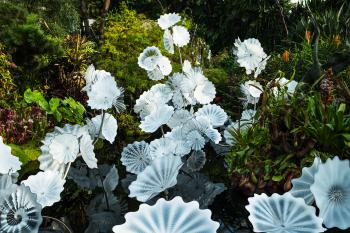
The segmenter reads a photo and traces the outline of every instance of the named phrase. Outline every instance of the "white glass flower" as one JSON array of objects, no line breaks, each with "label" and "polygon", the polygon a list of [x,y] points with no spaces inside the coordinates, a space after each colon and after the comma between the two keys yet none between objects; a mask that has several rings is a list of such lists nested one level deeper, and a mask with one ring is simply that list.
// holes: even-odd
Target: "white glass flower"
[{"label": "white glass flower", "polygon": [[191,148],[186,142],[186,136],[187,136],[182,129],[182,127],[176,127],[172,129],[172,131],[165,134],[165,138],[170,139],[172,149],[173,149],[172,153],[176,155],[182,156],[186,155],[191,152]]},{"label": "white glass flower", "polygon": [[336,227],[344,230],[350,227],[350,169],[349,160],[340,160],[337,156],[332,159],[328,159],[324,164],[320,164],[318,170],[315,174],[313,183],[310,188],[314,196],[317,206],[320,210],[319,216],[323,218],[325,226],[329,228]]},{"label": "white glass flower", "polygon": [[267,56],[263,50],[259,41],[258,40],[253,38],[247,39],[242,42],[241,42],[239,38],[235,40],[235,44],[234,44],[236,48],[234,52],[237,57],[237,62],[238,62],[240,66],[245,68],[247,74],[251,74],[253,70],[254,71],[256,72],[255,77],[263,70],[266,64]]},{"label": "white glass flower", "polygon": [[302,174],[300,178],[294,179],[291,180],[293,186],[291,190],[289,191],[292,195],[296,197],[303,198],[307,204],[311,205],[314,201],[314,196],[311,191],[310,187],[314,182],[314,178],[315,174],[318,170],[319,166],[322,162],[319,157],[316,157],[311,167],[304,167],[302,170]]},{"label": "white glass flower", "polygon": [[173,26],[178,23],[181,19],[181,15],[180,17],[177,13],[167,13],[169,14],[165,14],[161,15],[157,22],[158,22],[158,25],[164,30],[165,30]]},{"label": "white glass flower", "polygon": [[96,75],[95,68],[93,64],[91,64],[87,69],[84,77],[86,84],[84,88],[81,89],[84,91],[91,91],[91,86],[96,79]]},{"label": "white glass flower", "polygon": [[29,188],[21,185],[13,193],[3,200],[0,204],[0,232],[9,233],[33,233],[38,232],[39,227],[42,222],[41,209],[42,211],[41,205],[37,203],[35,194],[31,193]]},{"label": "white glass flower", "polygon": [[278,87],[274,87],[273,90],[274,95],[278,96],[279,94],[279,88],[287,89],[286,90],[286,94],[293,95],[298,84],[298,82],[294,80],[289,80],[283,77],[275,80],[275,82],[280,86]]},{"label": "white glass flower", "polygon": [[8,146],[3,143],[3,139],[0,135],[0,174],[8,174],[18,172],[16,171],[20,170],[22,163],[20,162],[18,157],[12,155],[11,152],[11,147]]},{"label": "white glass flower", "polygon": [[184,76],[179,85],[179,87],[181,90],[184,96],[189,103],[193,105],[197,102],[201,104],[207,104],[211,102],[215,97],[216,92],[215,87],[203,74],[202,68],[196,67],[195,68],[191,68],[188,73]]},{"label": "white glass flower", "polygon": [[185,27],[181,26],[175,26],[172,28],[173,34],[173,40],[174,44],[178,46],[178,47],[182,47],[188,44],[190,40],[190,35],[188,31]]},{"label": "white glass flower", "polygon": [[247,109],[243,111],[241,115],[241,119],[240,119],[242,123],[247,122],[252,122],[253,118],[255,117],[256,111],[257,110]]},{"label": "white glass flower", "polygon": [[123,96],[124,90],[118,87],[114,78],[110,73],[102,70],[95,71],[97,78],[91,86],[91,90],[87,92],[88,98],[89,96],[88,105],[93,109],[101,109],[106,110],[114,106],[118,112],[124,110],[125,106],[121,99]]},{"label": "white glass flower", "polygon": [[233,146],[234,145],[236,141],[234,136],[232,135],[234,132],[234,131],[239,129],[239,123],[240,122],[236,121],[234,122],[233,122],[229,125],[228,125],[224,131],[224,136],[226,144],[231,145],[229,146]]},{"label": "white glass flower", "polygon": [[101,132],[101,135],[99,135],[103,114],[98,115],[91,119],[91,122],[94,124],[90,126],[90,131],[94,137],[96,137],[100,136],[100,138],[105,139],[111,143],[111,145],[114,141],[117,134],[118,125],[116,120],[113,115],[109,114],[110,113],[105,113]]},{"label": "white glass flower", "polygon": [[252,224],[254,232],[260,232],[273,233],[277,232],[286,233],[317,233],[326,231],[322,226],[322,219],[316,216],[316,209],[313,207],[306,204],[302,198],[297,198],[286,192],[284,195],[274,194],[269,197],[265,194],[258,195],[256,194],[252,197],[248,199],[249,203],[246,207],[250,214],[248,218]]},{"label": "white glass flower", "polygon": [[208,127],[204,132],[205,136],[206,136],[212,141],[216,144],[218,144],[222,139],[222,137],[218,130],[213,128],[214,127]]},{"label": "white glass flower", "polygon": [[63,180],[58,172],[49,170],[44,172],[39,172],[35,175],[32,175],[22,182],[25,186],[29,187],[32,193],[36,194],[37,201],[43,208],[48,206],[52,206],[56,202],[60,201],[60,195],[64,188],[65,180]]},{"label": "white glass flower", "polygon": [[194,150],[202,150],[200,149],[204,148],[205,143],[205,139],[198,131],[194,130],[195,131],[192,131],[187,135],[186,140],[187,145],[191,147]]},{"label": "white glass flower", "polygon": [[126,233],[197,233],[215,233],[219,227],[219,223],[211,220],[211,211],[207,209],[203,210],[199,208],[198,202],[194,201],[185,203],[181,197],[178,196],[169,201],[162,198],[157,201],[155,205],[150,206],[146,204],[142,204],[137,212],[132,212],[125,214],[126,222],[122,225],[113,226],[113,231],[117,233],[121,232]]},{"label": "white glass flower", "polygon": [[183,67],[182,68],[183,72],[187,74],[191,72],[192,68],[190,61],[186,60],[183,62]]},{"label": "white glass flower", "polygon": [[182,109],[178,109],[180,110],[176,110],[168,122],[167,125],[172,129],[176,127],[181,126],[192,118],[193,118],[193,114],[191,114],[188,110]]},{"label": "white glass flower", "polygon": [[172,97],[173,93],[171,88],[166,84],[156,84],[151,87],[150,91],[152,94],[153,101],[157,103],[157,106],[159,103],[163,103],[164,104],[170,101]]},{"label": "white glass flower", "polygon": [[158,65],[160,72],[161,70],[162,75],[167,76],[171,73],[172,69],[171,63],[169,59],[167,57],[163,56],[159,59],[157,66]]},{"label": "white glass flower", "polygon": [[16,184],[13,184],[12,177],[9,175],[0,175],[0,202],[1,204],[2,200],[8,196],[16,190],[17,186]]},{"label": "white glass flower", "polygon": [[156,159],[147,167],[142,172],[137,175],[136,181],[132,182],[129,188],[130,192],[129,197],[136,197],[137,200],[141,202],[145,202],[157,195],[161,192],[175,185],[176,185],[177,180],[176,180],[179,170],[183,164],[181,161],[181,157],[177,156],[164,156]]},{"label": "white glass flower", "polygon": [[245,102],[248,104],[257,104],[258,102],[263,89],[261,84],[258,82],[256,81],[251,80],[247,81],[243,84],[241,84],[241,90],[245,96]]},{"label": "white glass flower", "polygon": [[81,155],[83,159],[87,165],[90,169],[97,168],[97,160],[95,156],[94,149],[93,141],[90,136],[89,134],[85,134],[81,137],[80,142],[80,149]]},{"label": "white glass flower", "polygon": [[165,29],[163,36],[163,41],[164,47],[169,53],[174,54],[174,42],[172,36],[172,35],[169,29]]},{"label": "white glass flower", "polygon": [[59,171],[60,174],[64,173],[65,167],[64,165],[70,162],[72,162],[77,158],[79,151],[79,140],[82,135],[86,133],[86,129],[78,125],[71,125],[67,124],[62,128],[56,127],[52,133],[47,133],[45,138],[41,147],[42,152],[38,159],[40,163],[39,168],[44,171],[48,170],[52,170]]},{"label": "white glass flower", "polygon": [[210,122],[210,123],[214,128],[217,127],[224,125],[228,117],[225,111],[219,106],[215,104],[208,104],[210,105],[206,105],[199,109],[198,110],[195,114],[197,116],[203,116],[208,118]]},{"label": "white glass flower", "polygon": [[155,99],[154,97],[154,93],[150,90],[144,92],[140,95],[139,99],[136,100],[136,104],[134,106],[134,112],[140,115],[140,116],[142,120],[148,115],[155,111],[159,105],[164,104],[163,101],[164,100]]},{"label": "white glass flower", "polygon": [[135,142],[131,144],[124,148],[121,154],[121,161],[124,166],[126,166],[126,170],[135,174],[138,174],[144,170],[147,166],[151,164],[152,160],[151,156],[150,155],[150,151],[149,144],[144,141],[140,141],[142,142]]},{"label": "white glass flower", "polygon": [[161,105],[163,106],[160,106],[153,112],[151,114],[146,116],[144,120],[141,121],[140,128],[145,132],[152,133],[156,131],[159,127],[168,122],[174,112],[174,108],[170,106],[166,105]]},{"label": "white glass flower", "polygon": [[147,71],[147,76],[148,74],[149,79],[156,81],[158,81],[164,79],[165,76],[163,75],[161,70],[157,67],[153,70],[149,71]]},{"label": "white glass flower", "polygon": [[153,160],[159,157],[167,156],[171,156],[175,155],[176,144],[174,142],[171,138],[167,138],[161,137],[163,138],[153,140],[150,144],[150,156],[152,159]]},{"label": "white glass flower", "polygon": [[160,51],[157,47],[153,46],[152,47],[148,47],[144,49],[142,53],[139,55],[138,60],[138,65],[142,68],[148,71],[152,71],[152,70],[156,69],[159,60],[162,56]]}]

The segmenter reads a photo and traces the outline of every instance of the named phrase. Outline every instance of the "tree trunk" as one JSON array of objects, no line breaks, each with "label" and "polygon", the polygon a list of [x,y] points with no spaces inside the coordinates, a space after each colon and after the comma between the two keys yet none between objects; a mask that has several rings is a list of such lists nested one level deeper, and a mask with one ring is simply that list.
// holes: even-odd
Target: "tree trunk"
[{"label": "tree trunk", "polygon": [[107,15],[110,5],[110,0],[104,0],[103,8],[101,14],[101,18],[99,30],[99,35],[102,37],[104,31],[106,15]]},{"label": "tree trunk", "polygon": [[87,7],[86,0],[80,0],[80,7],[81,23],[82,35],[84,35],[88,37],[90,36],[90,30],[88,18],[87,11]]}]

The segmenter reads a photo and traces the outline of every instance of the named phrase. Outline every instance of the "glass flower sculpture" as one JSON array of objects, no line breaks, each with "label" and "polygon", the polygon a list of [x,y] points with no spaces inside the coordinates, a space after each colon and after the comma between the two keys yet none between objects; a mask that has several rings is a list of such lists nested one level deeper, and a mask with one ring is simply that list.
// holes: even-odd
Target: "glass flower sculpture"
[{"label": "glass flower sculpture", "polygon": [[149,115],[145,117],[145,118],[142,122],[141,120],[140,128],[145,132],[151,133],[154,132],[160,127],[168,122],[174,112],[174,108],[168,105],[163,105],[161,106],[160,106],[153,112]]},{"label": "glass flower sculpture", "polygon": [[172,67],[170,61],[167,57],[163,56],[158,48],[154,46],[150,47],[145,48],[143,52],[139,55],[138,60],[138,66],[147,71],[148,77],[152,80],[160,80],[171,73],[172,69]]},{"label": "glass flower sculpture", "polygon": [[85,76],[86,85],[82,90],[86,91],[89,98],[88,101],[88,105],[93,109],[101,109],[106,110],[114,106],[118,113],[125,109],[125,105],[122,99],[124,92],[123,88],[118,87],[114,78],[110,73],[103,70],[95,70],[91,64],[87,70]]},{"label": "glass flower sculpture", "polygon": [[35,194],[31,193],[28,187],[21,185],[13,193],[3,200],[0,204],[0,232],[9,233],[34,233],[38,232],[39,226],[41,225],[42,221],[41,211],[42,209],[41,205],[37,203]]},{"label": "glass flower sculpture", "polygon": [[278,96],[280,92],[279,89],[284,88],[282,89],[286,89],[286,90],[285,94],[292,95],[293,95],[298,84],[298,82],[294,80],[289,80],[283,77],[275,80],[275,82],[280,86],[278,87],[273,87],[273,92],[275,96]]},{"label": "glass flower sculpture", "polygon": [[251,38],[244,40],[243,42],[238,38],[236,40],[234,44],[236,48],[235,47],[234,53],[237,57],[237,61],[242,68],[243,66],[246,70],[246,74],[250,75],[253,71],[254,73],[254,77],[257,77],[265,67],[266,63],[266,60],[270,57],[267,57],[267,56],[263,50],[260,43],[257,39]]},{"label": "glass flower sculpture", "polygon": [[250,214],[248,218],[252,224],[254,232],[258,232],[273,233],[277,232],[284,233],[317,233],[326,231],[322,226],[322,219],[316,216],[316,209],[313,207],[306,204],[302,198],[297,198],[286,192],[284,195],[274,194],[269,197],[265,194],[258,195],[256,194],[252,197],[248,199],[249,203],[246,207]]},{"label": "glass flower sculpture", "polygon": [[[89,154],[84,154],[83,159],[88,157],[87,164],[92,168],[96,167],[97,164],[93,163],[95,157],[91,146],[92,144],[92,140],[81,142],[81,138],[85,135],[85,136],[90,137],[90,136],[86,128],[79,125],[72,125],[66,124],[63,128],[55,127],[54,131],[50,133],[47,133],[45,138],[41,147],[42,152],[38,159],[40,163],[40,169],[44,171],[49,170],[59,171],[60,174],[63,174],[65,169],[65,164],[75,161],[75,159],[83,153],[87,153]],[[86,143],[89,141],[90,145]]]},{"label": "glass flower sculpture", "polygon": [[135,174],[138,174],[144,170],[147,166],[151,164],[152,160],[150,155],[150,151],[149,144],[144,141],[140,141],[142,142],[135,142],[131,144],[124,148],[121,154],[121,161],[124,166],[126,166],[126,170]]},{"label": "glass flower sculpture", "polygon": [[178,46],[178,47],[182,47],[188,44],[190,40],[190,35],[188,31],[185,27],[181,26],[175,26],[172,28],[173,32],[173,40],[174,44]]},{"label": "glass flower sculpture", "polygon": [[60,201],[60,195],[64,188],[65,180],[63,180],[58,172],[49,170],[44,172],[39,172],[35,175],[32,175],[22,182],[25,186],[29,187],[32,193],[36,194],[37,201],[43,208],[48,206],[52,206],[56,202]]},{"label": "glass flower sculpture", "polygon": [[228,117],[226,113],[222,108],[217,105],[213,104],[208,104],[199,109],[198,110],[195,115],[198,116],[203,116],[208,118],[210,123],[214,128],[217,127],[224,125]]},{"label": "glass flower sculpture", "polygon": [[251,104],[256,105],[258,102],[261,94],[263,90],[262,86],[259,82],[251,80],[249,81],[247,81],[243,84],[241,84],[241,90],[242,92],[245,96],[245,104]]},{"label": "glass flower sculpture", "polygon": [[16,184],[13,184],[12,177],[9,175],[0,175],[0,202],[1,204],[2,200],[8,196],[16,190],[17,186]]},{"label": "glass flower sculpture", "polygon": [[151,165],[150,165],[137,175],[137,178],[129,187],[130,192],[129,197],[136,197],[137,200],[144,203],[161,192],[175,185],[177,181],[176,179],[178,174],[179,170],[183,164],[181,161],[181,157],[177,156],[164,156],[154,160]]},{"label": "glass flower sculpture", "polygon": [[114,117],[114,116],[108,113],[104,113],[104,118],[101,133],[101,135],[98,135],[100,130],[101,125],[103,116],[103,114],[98,115],[91,119],[90,124],[88,122],[90,134],[94,135],[94,137],[96,137],[100,136],[101,139],[105,139],[111,143],[111,145],[114,141],[117,134],[117,132],[118,126],[117,121]]},{"label": "glass flower sculpture", "polygon": [[164,30],[165,30],[173,26],[179,22],[180,22],[181,18],[177,13],[170,13],[162,15],[161,15],[157,22],[158,22],[158,25]]},{"label": "glass flower sculpture", "polygon": [[181,197],[176,197],[169,201],[162,198],[157,201],[155,205],[151,206],[146,204],[142,204],[137,212],[128,213],[125,217],[127,221],[122,225],[113,226],[113,231],[117,233],[121,232],[126,233],[200,233],[215,233],[219,227],[219,223],[211,220],[211,211],[207,209],[203,210],[199,209],[199,204],[195,201],[185,203]]},{"label": "glass flower sculpture", "polygon": [[8,174],[18,172],[16,171],[20,170],[22,163],[20,162],[18,157],[12,155],[11,152],[11,148],[3,143],[3,139],[0,135],[0,174]]},{"label": "glass flower sculpture", "polygon": [[315,173],[314,182],[310,188],[314,196],[317,206],[320,210],[319,216],[323,218],[325,226],[329,228],[336,227],[342,229],[346,229],[350,227],[350,167],[349,160],[340,160],[337,156],[332,159],[328,159],[325,163],[319,165],[318,171]]},{"label": "glass flower sculpture", "polygon": [[296,197],[303,198],[307,204],[311,205],[314,201],[314,196],[310,189],[311,186],[314,182],[315,173],[318,171],[319,166],[322,162],[320,158],[316,157],[311,167],[304,167],[302,170],[302,174],[300,178],[294,179],[291,180],[293,186],[291,190],[289,191],[292,195]]}]

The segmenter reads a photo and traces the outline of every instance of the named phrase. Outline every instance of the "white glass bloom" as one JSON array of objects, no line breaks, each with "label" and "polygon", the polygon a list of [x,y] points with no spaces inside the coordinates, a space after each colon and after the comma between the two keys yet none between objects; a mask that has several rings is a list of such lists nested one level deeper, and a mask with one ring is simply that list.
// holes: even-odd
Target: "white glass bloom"
[{"label": "white glass bloom", "polygon": [[237,62],[238,62],[240,66],[245,68],[247,74],[251,74],[254,70],[255,74],[255,78],[264,69],[266,64],[267,56],[263,50],[259,41],[258,40],[253,38],[247,39],[242,42],[241,42],[239,38],[235,40],[235,44],[234,44],[236,48],[234,52],[237,57]]},{"label": "white glass bloom", "polygon": [[241,122],[245,123],[246,122],[252,122],[253,119],[256,113],[256,110],[248,109],[247,109],[243,111],[241,115]]},{"label": "white glass bloom", "polygon": [[18,172],[16,171],[20,170],[22,163],[20,162],[18,157],[12,155],[11,152],[11,148],[3,143],[3,139],[0,135],[0,174],[8,174]]},{"label": "white glass bloom", "polygon": [[247,81],[243,84],[241,84],[241,90],[245,96],[245,103],[250,104],[257,104],[258,102],[263,89],[261,84],[259,82],[251,80]]},{"label": "white glass bloom", "polygon": [[97,78],[91,86],[91,91],[86,92],[89,98],[88,105],[93,109],[101,109],[106,110],[114,106],[118,112],[123,110],[125,106],[120,98],[122,98],[124,91],[123,89],[118,87],[114,78],[110,73],[102,70],[95,71]]},{"label": "white glass bloom", "polygon": [[273,90],[274,95],[278,96],[279,94],[279,88],[287,89],[286,90],[286,94],[293,95],[298,84],[298,82],[294,80],[289,80],[283,77],[284,78],[276,79],[275,82],[280,86],[278,87],[274,87]]},{"label": "white glass bloom", "polygon": [[84,91],[91,91],[91,87],[93,83],[96,79],[96,75],[95,68],[93,64],[91,64],[87,69],[84,77],[86,84],[84,88],[81,89]]},{"label": "white glass bloom", "polygon": [[188,31],[185,27],[181,26],[175,26],[172,28],[173,32],[173,40],[174,44],[178,46],[178,47],[182,47],[188,44],[190,40],[190,35]]},{"label": "white glass bloom", "polygon": [[162,75],[167,76],[171,73],[172,69],[171,63],[169,59],[167,57],[163,56],[159,59],[157,66],[158,65],[160,72],[161,70]]},{"label": "white glass bloom", "polygon": [[162,56],[160,51],[157,47],[153,46],[152,47],[148,47],[144,49],[142,53],[139,55],[138,60],[138,65],[142,68],[148,71],[150,71],[154,70],[157,66],[159,60]]},{"label": "white glass bloom", "polygon": [[[108,141],[112,144],[114,141],[117,134],[118,125],[116,120],[113,115],[109,114],[110,113],[105,113],[100,138],[105,139]],[[99,131],[101,126],[102,118],[103,114],[100,114],[91,119],[91,122],[94,124],[90,126],[90,131],[94,137],[98,137]]]},{"label": "white glass bloom", "polygon": [[41,209],[42,211],[41,205],[37,203],[35,194],[31,193],[29,188],[21,185],[9,196],[3,200],[0,204],[0,232],[9,233],[33,233],[38,232],[39,227],[42,222]]},{"label": "white glass bloom", "polygon": [[174,42],[172,36],[172,35],[169,29],[166,29],[164,32],[163,37],[163,41],[164,47],[169,53],[174,54]]},{"label": "white glass bloom", "polygon": [[194,130],[187,135],[186,140],[187,145],[191,147],[194,150],[202,150],[200,149],[204,148],[205,143],[205,139],[198,131]]},{"label": "white glass bloom", "polygon": [[269,197],[265,194],[258,195],[256,194],[252,197],[248,199],[249,203],[245,208],[250,212],[249,219],[253,226],[255,232],[276,233],[274,232],[289,233],[317,233],[326,231],[322,226],[322,219],[316,216],[316,210],[314,207],[306,205],[302,198],[297,198],[286,192],[284,195],[274,194]]},{"label": "white glass bloom", "polygon": [[313,183],[310,188],[314,196],[317,206],[320,210],[319,216],[323,218],[325,226],[329,228],[336,227],[344,230],[350,227],[350,167],[349,160],[340,160],[337,156],[332,159],[328,159],[324,164],[320,164],[318,170],[315,174]]},{"label": "white glass bloom", "polygon": [[192,67],[190,62],[187,60],[186,59],[183,63],[183,67],[182,68],[183,72],[187,74],[191,72]]},{"label": "white glass bloom", "polygon": [[173,150],[172,153],[174,153],[176,155],[182,156],[186,155],[191,152],[191,148],[186,142],[186,136],[187,136],[182,129],[182,127],[176,127],[172,129],[172,131],[165,134],[165,138],[170,139],[172,145],[171,146]]},{"label": "white glass bloom", "polygon": [[164,30],[165,30],[173,26],[178,23],[181,19],[181,15],[180,17],[177,13],[167,13],[169,14],[165,14],[161,15],[157,22],[158,22],[158,25]]},{"label": "white glass bloom", "polygon": [[160,71],[159,67],[156,67],[155,69],[151,71],[147,71],[147,76],[148,74],[149,79],[156,81],[158,81],[164,79],[165,76],[163,75],[161,69]]},{"label": "white glass bloom", "polygon": [[199,109],[198,110],[195,115],[198,116],[203,116],[208,118],[210,122],[210,123],[214,128],[217,127],[224,125],[228,117],[225,111],[219,106],[215,104],[208,104],[210,105],[206,105]]},{"label": "white glass bloom", "polygon": [[161,137],[163,138],[153,140],[150,144],[150,155],[152,159],[153,160],[160,157],[167,156],[171,156],[175,155],[176,143],[175,145],[174,141],[169,138],[167,138]]},{"label": "white glass bloom", "polygon": [[189,103],[193,105],[197,102],[201,104],[207,104],[211,102],[215,97],[216,92],[215,87],[203,74],[203,71],[198,67],[193,68],[195,69],[190,69],[188,73],[186,73],[186,76],[182,79],[180,84],[179,87],[181,90],[184,96]]},{"label": "white glass bloom", "polygon": [[147,166],[151,164],[152,160],[150,153],[149,144],[144,141],[140,141],[142,142],[135,142],[131,144],[124,148],[121,154],[121,161],[124,166],[126,166],[126,170],[135,174],[138,174],[144,170]]},{"label": "white glass bloom", "polygon": [[179,170],[183,164],[181,161],[181,157],[177,156],[164,156],[154,160],[151,165],[145,168],[142,172],[137,175],[136,181],[132,182],[129,188],[130,192],[129,197],[136,197],[137,201],[145,202],[167,189],[177,184],[177,177]]},{"label": "white glass bloom", "polygon": [[116,233],[179,233],[215,233],[219,227],[219,223],[211,220],[211,211],[207,209],[203,210],[199,208],[198,202],[194,201],[185,203],[181,197],[178,196],[169,201],[162,198],[157,201],[155,205],[151,206],[146,204],[142,204],[137,212],[131,212],[125,215],[126,221],[124,224],[113,227],[113,231]]},{"label": "white glass bloom", "polygon": [[16,190],[17,186],[16,184],[13,184],[12,177],[9,175],[0,175],[0,203],[1,203],[3,199],[7,197]]},{"label": "white glass bloom", "polygon": [[181,126],[185,123],[192,118],[193,118],[193,114],[191,114],[188,110],[182,109],[178,109],[180,110],[176,110],[168,122],[167,125],[172,129],[176,127]]},{"label": "white glass bloom", "polygon": [[314,201],[314,196],[311,191],[310,187],[314,182],[314,178],[315,174],[318,170],[319,166],[322,162],[319,157],[316,157],[311,167],[304,167],[302,170],[302,174],[300,178],[294,179],[291,180],[293,186],[291,190],[289,191],[292,195],[296,197],[303,198],[307,204],[311,205]]},{"label": "white glass bloom", "polygon": [[231,145],[229,146],[233,146],[234,145],[236,141],[234,136],[232,135],[234,132],[234,131],[239,129],[239,123],[240,122],[236,121],[234,122],[233,122],[229,125],[228,125],[224,131],[224,136],[226,144]]},{"label": "white glass bloom", "polygon": [[26,186],[29,187],[32,193],[36,194],[37,201],[43,208],[48,206],[52,206],[56,202],[60,201],[60,195],[64,188],[65,181],[61,178],[59,173],[55,171],[46,171],[44,172],[39,172],[35,175],[32,175],[27,178],[28,179],[21,182]]},{"label": "white glass bloom", "polygon": [[72,162],[77,158],[79,151],[79,140],[87,130],[79,125],[71,125],[67,124],[62,128],[56,127],[52,133],[47,133],[45,138],[43,142],[45,144],[41,148],[42,153],[38,158],[40,164],[39,168],[44,171],[48,170],[52,170],[59,171],[60,174],[64,173],[65,167],[64,165],[70,162]]},{"label": "white glass bloom", "polygon": [[80,149],[81,155],[83,159],[87,165],[90,169],[97,168],[97,160],[95,156],[94,149],[93,141],[90,136],[89,134],[85,134],[81,137],[80,142]]},{"label": "white glass bloom", "polygon": [[152,94],[153,101],[157,103],[158,106],[158,103],[162,103],[164,104],[171,100],[173,93],[169,85],[165,84],[156,84],[151,87],[150,91]]},{"label": "white glass bloom", "polygon": [[156,131],[159,127],[168,122],[174,112],[174,108],[170,106],[166,105],[162,105],[157,108],[156,111],[152,112],[150,115],[146,116],[144,120],[142,120],[140,125],[139,127],[145,132],[152,133]]}]

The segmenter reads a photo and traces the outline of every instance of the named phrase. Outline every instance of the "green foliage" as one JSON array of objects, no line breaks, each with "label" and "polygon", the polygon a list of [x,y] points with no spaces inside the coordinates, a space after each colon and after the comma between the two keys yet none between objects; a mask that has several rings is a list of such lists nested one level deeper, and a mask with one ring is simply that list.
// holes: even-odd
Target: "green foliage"
[{"label": "green foliage", "polygon": [[22,163],[22,165],[25,165],[31,161],[36,161],[39,156],[41,152],[39,148],[36,146],[34,142],[29,142],[23,145],[9,144],[9,145],[11,148],[12,154],[18,157]]},{"label": "green foliage", "polygon": [[41,92],[37,90],[33,91],[28,88],[24,94],[24,100],[28,103],[34,103],[40,106],[40,108],[50,115],[53,115],[57,122],[61,122],[63,120],[70,123],[74,123],[81,124],[84,120],[85,109],[83,105],[70,97],[66,97],[65,99],[55,98],[57,97],[51,98],[48,102],[45,98]]},{"label": "green foliage", "polygon": [[[109,14],[107,21],[102,43],[99,51],[100,51],[97,62],[97,68],[107,70],[112,73],[119,85],[125,88],[124,100],[127,106],[133,106],[136,100],[143,92],[151,87],[154,83],[147,76],[145,71],[138,67],[137,60],[140,53],[148,46],[153,45],[162,48],[162,34],[161,30],[154,21],[148,19],[143,15],[138,14],[134,11],[127,8],[123,3],[119,10]],[[130,112],[121,114],[119,124],[123,122],[127,122],[126,127],[119,127],[128,131],[121,133],[127,137],[134,135],[139,135],[138,120],[130,107]]]},{"label": "green foliage", "polygon": [[346,103],[336,103],[334,102],[329,105],[320,104],[322,101],[319,95],[308,97],[307,108],[301,110],[299,119],[305,124],[293,130],[295,132],[304,132],[315,140],[317,144],[315,147],[320,151],[342,155],[349,153],[350,141],[350,114],[346,112]]},{"label": "green foliage", "polygon": [[60,46],[60,41],[57,39],[45,33],[41,26],[41,22],[37,15],[33,14],[24,15],[25,19],[23,22],[19,22],[7,25],[7,26],[0,34],[1,42],[6,46],[7,50],[11,53],[13,60],[17,65],[22,66],[30,70],[34,70],[46,65],[50,62],[50,60],[57,56],[62,55],[63,51]]},{"label": "green foliage", "polygon": [[10,71],[10,67],[12,63],[11,59],[9,54],[5,52],[1,44],[0,45],[0,106],[3,107],[7,107],[14,101],[18,98],[18,93],[12,75]]}]

